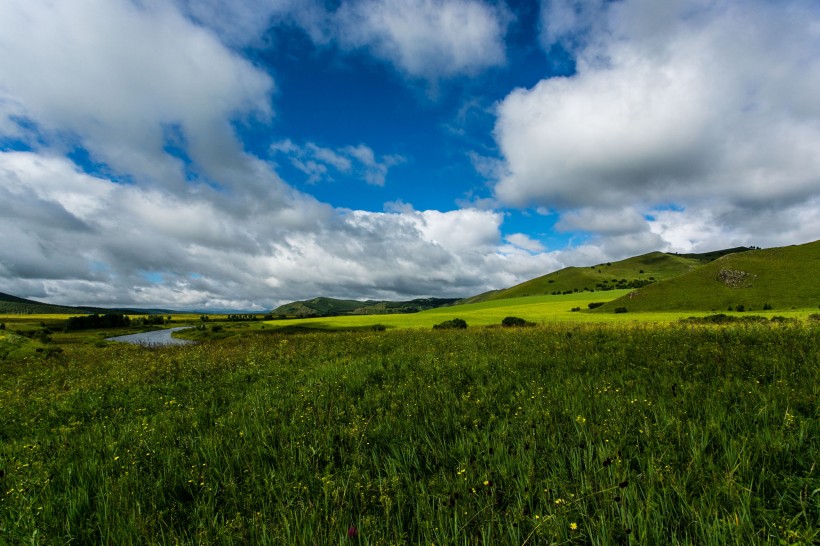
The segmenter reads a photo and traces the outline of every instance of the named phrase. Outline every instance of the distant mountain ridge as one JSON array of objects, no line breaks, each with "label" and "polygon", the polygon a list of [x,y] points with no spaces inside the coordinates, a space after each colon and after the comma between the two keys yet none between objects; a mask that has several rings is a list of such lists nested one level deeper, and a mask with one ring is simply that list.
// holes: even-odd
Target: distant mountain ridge
[{"label": "distant mountain ridge", "polygon": [[323,297],[318,297],[310,300],[298,301],[285,304],[274,309],[271,313],[275,315],[293,317],[312,317],[321,316],[379,314],[410,313],[452,305],[459,301],[459,298],[420,298],[406,301],[346,300]]},{"label": "distant mountain ridge", "polygon": [[15,296],[0,292],[0,313],[5,314],[97,314],[113,313],[134,314],[171,314],[173,311],[159,309],[116,309],[95,307],[75,306],[64,306],[40,302]]},{"label": "distant mountain ridge", "polygon": [[[89,313],[100,312],[101,310],[94,310],[90,308],[66,306],[55,305],[22,298],[0,292],[0,313],[9,314],[56,314]],[[102,310],[103,312],[108,312],[108,310]]]}]

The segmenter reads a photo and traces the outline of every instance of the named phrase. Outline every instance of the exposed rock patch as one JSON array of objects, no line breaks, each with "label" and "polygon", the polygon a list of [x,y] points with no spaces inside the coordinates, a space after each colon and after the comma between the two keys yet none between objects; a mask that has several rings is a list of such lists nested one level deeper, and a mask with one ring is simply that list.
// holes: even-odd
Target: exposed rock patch
[{"label": "exposed rock patch", "polygon": [[737,270],[721,269],[718,274],[718,279],[727,286],[733,288],[746,288],[751,287],[750,281],[757,277],[745,271]]}]

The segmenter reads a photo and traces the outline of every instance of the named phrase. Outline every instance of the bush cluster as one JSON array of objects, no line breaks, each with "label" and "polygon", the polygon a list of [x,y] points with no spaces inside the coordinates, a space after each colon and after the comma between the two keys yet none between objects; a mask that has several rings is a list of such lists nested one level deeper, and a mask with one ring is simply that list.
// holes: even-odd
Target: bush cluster
[{"label": "bush cluster", "polygon": [[467,329],[467,322],[460,318],[456,318],[451,320],[440,323],[433,326],[433,329]]},{"label": "bush cluster", "polygon": [[509,316],[504,318],[501,324],[505,327],[521,327],[534,326],[535,324],[527,321],[521,318]]}]

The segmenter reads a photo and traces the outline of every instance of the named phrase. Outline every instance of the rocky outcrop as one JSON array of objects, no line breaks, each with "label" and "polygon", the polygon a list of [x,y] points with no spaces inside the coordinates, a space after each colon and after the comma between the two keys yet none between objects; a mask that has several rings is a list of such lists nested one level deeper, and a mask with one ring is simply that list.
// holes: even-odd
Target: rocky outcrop
[{"label": "rocky outcrop", "polygon": [[757,277],[756,276],[745,271],[739,270],[721,269],[718,274],[718,279],[730,288],[742,288],[751,287],[750,281]]}]

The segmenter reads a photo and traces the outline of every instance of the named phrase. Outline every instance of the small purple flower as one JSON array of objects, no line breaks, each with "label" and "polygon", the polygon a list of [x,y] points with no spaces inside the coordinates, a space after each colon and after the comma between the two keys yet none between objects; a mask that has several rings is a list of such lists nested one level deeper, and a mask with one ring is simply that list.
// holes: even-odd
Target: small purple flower
[{"label": "small purple flower", "polygon": [[350,526],[348,529],[347,533],[347,537],[350,538],[354,538],[358,537],[359,531],[358,533],[358,529],[354,526]]}]

